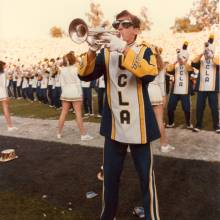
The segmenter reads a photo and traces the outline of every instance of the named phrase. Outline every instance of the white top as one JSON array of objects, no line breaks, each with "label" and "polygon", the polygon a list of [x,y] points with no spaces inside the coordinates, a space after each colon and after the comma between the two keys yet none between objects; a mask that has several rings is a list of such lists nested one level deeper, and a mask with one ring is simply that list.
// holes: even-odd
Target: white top
[{"label": "white top", "polygon": [[105,88],[104,75],[101,76],[101,77],[97,79],[99,81],[97,82],[98,88]]},{"label": "white top", "polygon": [[82,91],[80,83],[80,78],[79,80],[77,72],[77,68],[75,65],[71,65],[71,66],[64,67],[61,69],[60,78],[62,92],[61,96],[61,100],[70,101],[81,100],[82,98]]},{"label": "white top", "polygon": [[84,88],[89,88],[91,83],[92,82],[89,82],[81,81],[81,86]]},{"label": "white top", "polygon": [[43,78],[42,79],[40,88],[43,89],[47,89],[48,82],[48,78],[47,75],[43,74],[42,76]]},{"label": "white top", "polygon": [[158,85],[161,91],[161,95],[164,96],[166,96],[165,89],[165,74],[164,70],[161,70],[152,82],[148,83],[151,85],[153,84],[154,85]]},{"label": "white top", "polygon": [[4,73],[0,73],[0,101],[4,100],[8,98],[7,88],[6,85],[7,81],[6,78],[6,74]]}]

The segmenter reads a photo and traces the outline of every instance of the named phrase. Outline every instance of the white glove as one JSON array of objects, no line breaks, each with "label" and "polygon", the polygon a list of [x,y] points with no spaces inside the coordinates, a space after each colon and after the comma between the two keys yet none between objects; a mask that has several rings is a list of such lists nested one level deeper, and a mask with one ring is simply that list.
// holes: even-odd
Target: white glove
[{"label": "white glove", "polygon": [[125,49],[127,45],[127,43],[121,39],[116,36],[112,34],[107,33],[101,36],[101,40],[106,41],[105,47],[109,48],[110,51],[116,51],[120,53],[124,53],[123,52]]},{"label": "white glove", "polygon": [[96,36],[88,36],[87,39],[87,41],[89,45],[89,49],[95,52],[99,50],[100,50],[102,45],[101,44],[97,44],[97,40],[98,40]]},{"label": "white glove", "polygon": [[191,73],[191,77],[195,79],[199,78],[198,77],[198,74],[197,73],[193,73],[192,75]]}]

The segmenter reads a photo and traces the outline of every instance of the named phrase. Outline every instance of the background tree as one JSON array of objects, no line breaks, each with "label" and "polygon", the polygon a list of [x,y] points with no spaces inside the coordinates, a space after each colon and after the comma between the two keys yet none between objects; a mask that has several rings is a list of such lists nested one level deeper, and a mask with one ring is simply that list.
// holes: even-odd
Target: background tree
[{"label": "background tree", "polygon": [[195,20],[195,25],[201,30],[203,30],[205,28],[206,28],[210,29],[212,25],[220,23],[219,22],[219,0],[200,0],[195,2],[194,1],[193,9],[190,10],[189,15],[190,18]]},{"label": "background tree", "polygon": [[55,38],[59,38],[63,37],[64,33],[61,29],[60,27],[54,26],[50,29],[50,35]]},{"label": "background tree", "polygon": [[148,14],[148,9],[146,7],[142,7],[141,9],[140,16],[141,24],[141,28],[142,32],[144,30],[150,30],[150,26],[152,25],[152,22],[149,21]]},{"label": "background tree", "polygon": [[176,18],[175,23],[171,28],[174,32],[190,32],[201,31],[206,28],[210,29],[214,24],[218,24],[219,22],[219,12],[218,14],[219,8],[219,0],[198,0],[193,3],[193,7],[190,11],[186,17],[180,18]]},{"label": "background tree", "polygon": [[89,26],[94,28],[95,27],[100,26],[103,21],[103,13],[101,9],[100,8],[100,4],[96,4],[92,2],[90,4],[90,12],[86,13],[87,18],[88,16]]}]

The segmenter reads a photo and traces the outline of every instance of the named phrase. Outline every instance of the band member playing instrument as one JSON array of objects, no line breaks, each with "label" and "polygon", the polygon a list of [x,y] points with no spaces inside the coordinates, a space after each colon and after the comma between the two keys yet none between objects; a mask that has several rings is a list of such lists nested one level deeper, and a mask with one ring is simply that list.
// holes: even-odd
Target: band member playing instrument
[{"label": "band member playing instrument", "polygon": [[101,49],[100,53],[96,53],[101,47],[95,36],[89,36],[87,41],[91,44],[88,52],[82,56],[82,60],[79,66],[79,76],[81,80],[88,81],[94,80],[104,75],[106,87],[106,96],[104,104],[100,134],[105,136],[104,153],[104,165],[103,208],[101,214],[101,220],[112,220],[116,218],[120,178],[128,146],[130,147],[131,153],[140,179],[141,185],[143,204],[145,212],[145,219],[150,220],[159,220],[158,204],[153,167],[153,159],[150,144],[150,142],[160,137],[158,127],[149,98],[147,88],[148,83],[153,80],[158,73],[156,59],[153,50],[146,44],[139,45],[135,42],[140,29],[140,19],[126,10],[124,10],[117,15],[115,20],[113,26],[120,34],[120,38],[114,35],[106,33],[100,37],[101,41],[106,42],[105,47]]},{"label": "band member playing instrument", "polygon": [[214,56],[214,51],[213,47],[214,35],[210,35],[208,42],[205,43],[205,48],[203,53],[193,60],[192,66],[199,70],[198,76],[196,84],[197,97],[196,110],[196,123],[195,127],[192,131],[199,132],[202,127],[203,115],[205,107],[206,100],[208,97],[209,105],[211,109],[213,124],[213,129],[218,133],[220,133],[219,119],[218,106],[218,94],[220,85],[219,62],[219,58],[216,56]]},{"label": "band member playing instrument", "polygon": [[173,64],[167,66],[167,73],[169,73],[172,77],[173,75],[173,82],[171,92],[169,99],[167,108],[168,116],[168,123],[165,127],[170,128],[174,127],[174,113],[176,109],[176,107],[179,101],[181,101],[183,110],[185,115],[185,121],[187,130],[188,129],[192,129],[191,120],[191,112],[190,97],[193,87],[191,74],[192,76],[193,72],[193,68],[189,65],[187,63],[189,56],[187,49],[188,45],[188,42],[184,42],[184,43],[181,50],[177,48],[177,61]]},{"label": "band member playing instrument", "polygon": [[9,108],[9,101],[8,96],[6,83],[6,79],[7,77],[5,72],[6,64],[5,62],[1,61],[0,62],[0,101],[2,104],[4,117],[5,117],[8,129],[8,131],[12,131],[17,130],[17,128],[13,126],[10,115]]},{"label": "band member playing instrument", "polygon": [[57,138],[60,139],[61,137],[64,125],[65,119],[68,113],[71,104],[75,111],[76,117],[76,121],[80,131],[81,139],[82,141],[89,140],[93,139],[93,137],[86,133],[85,130],[83,123],[82,114],[82,91],[80,83],[80,81],[77,74],[76,59],[73,53],[69,53],[63,57],[63,66],[61,69],[60,78],[62,91],[61,95],[62,105],[62,109],[59,120],[58,127],[58,131]]}]

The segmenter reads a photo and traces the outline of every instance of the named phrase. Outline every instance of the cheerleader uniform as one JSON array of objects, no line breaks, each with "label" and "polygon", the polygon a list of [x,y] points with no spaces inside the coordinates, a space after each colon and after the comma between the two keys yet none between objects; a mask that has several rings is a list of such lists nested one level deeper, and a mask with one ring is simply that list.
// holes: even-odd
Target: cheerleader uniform
[{"label": "cheerleader uniform", "polygon": [[8,99],[8,95],[6,87],[6,75],[3,71],[3,73],[0,73],[0,101],[6,100]]},{"label": "cheerleader uniform", "polygon": [[61,70],[60,76],[61,88],[62,91],[60,100],[73,102],[74,101],[82,101],[82,91],[80,83],[80,79],[78,78],[77,71],[77,67],[74,65],[70,65],[72,66],[63,67]]}]

